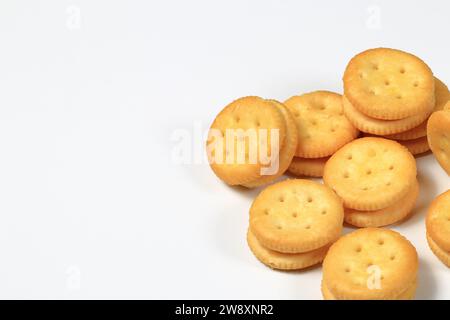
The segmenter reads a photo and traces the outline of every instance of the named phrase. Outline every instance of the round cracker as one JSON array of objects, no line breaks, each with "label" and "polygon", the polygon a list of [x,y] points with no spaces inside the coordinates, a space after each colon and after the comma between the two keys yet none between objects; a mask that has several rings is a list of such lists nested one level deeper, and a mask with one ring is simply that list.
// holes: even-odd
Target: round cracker
[{"label": "round cracker", "polygon": [[[225,182],[231,185],[237,185],[254,181],[261,176],[262,168],[269,165],[262,163],[259,150],[266,150],[268,156],[271,156],[272,144],[278,147],[278,152],[283,147],[286,131],[286,125],[281,111],[272,103],[261,98],[252,96],[238,99],[232,102],[221,111],[215,119],[209,132],[207,144],[207,149],[208,157],[211,167],[216,175]],[[245,132],[256,133],[256,146],[257,156],[255,162],[251,161],[250,154],[250,143],[251,139],[245,138],[245,148],[237,150],[238,139],[231,140],[232,150],[235,149],[234,156],[230,161],[226,161],[227,149],[227,130],[238,130],[241,129]],[[263,139],[259,140],[262,132],[261,128],[266,130],[267,137],[265,145]],[[272,132],[278,132],[279,141],[272,141],[270,139]],[[218,139],[223,139],[222,147],[216,145]],[[244,164],[239,161],[239,155],[245,159]],[[214,161],[221,155],[223,161]],[[210,150],[216,146],[218,150]],[[216,152],[220,152],[218,157]],[[220,137],[215,136],[219,133]]]},{"label": "round cracker", "polygon": [[424,153],[430,150],[427,137],[425,137],[427,136],[416,139],[410,140],[396,141],[406,147],[413,155],[416,155]]},{"label": "round cracker", "polygon": [[385,120],[397,120],[429,112],[433,107],[435,102],[434,89],[434,78],[431,69],[419,58],[409,53],[394,49],[384,48],[376,48],[367,50],[355,56],[348,64],[343,77],[344,85],[344,93],[351,103],[361,112],[370,117]]},{"label": "round cracker", "polygon": [[259,242],[249,228],[247,235],[247,242],[252,252],[259,261],[273,269],[290,270],[296,270],[306,268],[322,262],[331,244],[328,244],[323,247],[308,252],[300,253],[282,253],[264,247]]},{"label": "round cracker", "polygon": [[361,131],[368,133],[379,135],[390,135],[409,130],[417,126],[427,119],[431,111],[418,114],[407,118],[396,120],[383,120],[372,118],[362,113],[354,107],[344,94],[343,101],[343,106],[344,112],[350,122]]},{"label": "round cracker", "polygon": [[[397,232],[391,230],[379,228],[363,228],[355,231],[342,237],[331,246],[323,263],[323,281],[327,286],[330,292],[338,299],[387,299],[398,296],[406,291],[417,278],[418,264],[418,258],[416,250],[409,241]],[[377,286],[376,280],[379,280],[379,286]],[[379,276],[379,279],[373,278]]]},{"label": "round cracker", "polygon": [[345,209],[345,215],[344,220],[349,224],[358,227],[378,227],[390,225],[405,219],[412,211],[416,203],[419,193],[419,184],[417,180],[416,181],[411,189],[404,198],[393,205],[386,208],[374,211],[361,211],[350,209]]},{"label": "round cracker", "polygon": [[279,168],[277,173],[273,175],[266,175],[262,176],[255,181],[247,183],[241,184],[248,188],[252,188],[267,184],[275,180],[285,173],[289,166],[294,156],[295,152],[297,148],[298,140],[297,126],[295,122],[293,117],[289,111],[284,105],[279,102],[275,100],[267,100],[272,103],[279,109],[283,116],[285,120],[286,126],[286,137],[283,146],[280,151],[279,162]]},{"label": "round cracker", "polygon": [[322,177],[324,168],[327,160],[328,161],[329,157],[310,159],[306,158],[294,157],[288,169],[290,173],[297,176],[318,177]]},{"label": "round cracker", "polygon": [[250,229],[263,246],[276,251],[288,253],[295,253],[311,251],[324,246],[339,236],[342,232],[344,211],[341,199],[329,188],[319,183],[301,179],[290,179],[269,186],[256,197],[250,209]]},{"label": "round cracker", "polygon": [[415,160],[411,153],[397,142],[382,138],[366,137],[355,140],[338,150],[326,163],[323,177],[324,183],[330,187],[343,199],[345,207],[358,210],[367,211],[378,210],[392,205],[405,196],[415,182],[417,173]]},{"label": "round cracker", "polygon": [[430,248],[432,251],[436,256],[442,262],[448,267],[450,268],[450,252],[443,250],[431,237],[428,233],[427,234],[426,238]]},{"label": "round cracker", "polygon": [[[423,121],[419,126],[404,132],[399,133],[385,136],[386,138],[394,140],[411,140],[416,139],[427,136],[426,126],[427,128],[427,121]],[[445,105],[450,98],[450,92],[448,88],[442,81],[435,77],[435,96],[436,100],[435,105],[433,112],[443,110]]]},{"label": "round cracker", "polygon": [[427,232],[430,236],[437,244],[441,248],[445,251],[450,252],[450,189],[434,199],[429,208],[427,213],[426,222],[426,226]]},{"label": "round cracker", "polygon": [[450,175],[450,112],[446,110],[442,110],[434,113],[430,117],[427,126],[427,134],[429,146],[442,168]]},{"label": "round cracker", "polygon": [[297,124],[299,137],[296,156],[306,158],[317,158],[329,156],[342,146],[351,141],[358,135],[358,131],[349,121],[343,113],[342,104],[342,96],[336,93],[325,91],[317,91],[297,96],[293,96],[284,103],[294,116]]}]

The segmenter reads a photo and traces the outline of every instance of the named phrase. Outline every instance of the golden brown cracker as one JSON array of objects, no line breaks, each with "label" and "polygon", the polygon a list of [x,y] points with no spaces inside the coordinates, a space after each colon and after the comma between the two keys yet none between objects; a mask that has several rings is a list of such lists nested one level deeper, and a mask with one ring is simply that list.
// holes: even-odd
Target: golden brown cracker
[{"label": "golden brown cracker", "polygon": [[[426,137],[427,133],[427,121],[424,121],[418,126],[412,129],[402,132],[395,134],[385,136],[386,138],[394,140],[410,140],[417,139],[422,137]],[[442,81],[435,77],[435,101],[436,99],[435,106],[432,112],[443,110],[445,105],[450,98],[450,92],[447,87]],[[425,151],[419,152],[421,153]]]},{"label": "golden brown cracker", "polygon": [[345,207],[363,211],[370,211],[382,209],[392,205],[406,195],[415,181],[417,172],[415,159],[407,149],[394,141],[382,138],[366,137],[355,140],[338,150],[326,163],[323,177],[324,183],[330,187],[343,199]]},{"label": "golden brown cracker", "polygon": [[341,199],[329,188],[319,183],[301,179],[290,179],[268,186],[255,199],[250,209],[250,229],[264,247],[280,252],[293,253],[305,252],[317,249],[326,245],[339,236],[342,230],[343,218],[344,213]]},{"label": "golden brown cracker", "polygon": [[254,181],[241,184],[248,188],[252,188],[267,184],[275,180],[285,173],[293,159],[295,152],[297,148],[298,140],[297,126],[295,122],[293,117],[289,111],[284,105],[279,102],[275,100],[267,100],[274,104],[279,109],[283,116],[285,120],[286,126],[286,137],[283,146],[280,151],[279,160],[279,168],[277,173],[272,175],[264,175]]},{"label": "golden brown cracker", "polygon": [[[286,133],[286,124],[282,113],[273,103],[258,97],[251,96],[237,99],[225,107],[218,115],[211,126],[208,136],[207,147],[208,160],[215,174],[222,180],[231,185],[237,185],[254,181],[260,177],[264,166],[268,166],[259,155],[264,154],[271,157],[272,146],[279,152],[283,146]],[[272,132],[279,138],[272,142]],[[278,158],[277,152],[272,158]]]},{"label": "golden brown cracker", "polygon": [[285,104],[294,116],[297,124],[299,137],[296,156],[304,158],[317,158],[329,156],[342,146],[352,140],[358,135],[358,131],[349,121],[343,113],[342,104],[342,96],[336,93],[325,91],[316,91],[298,96],[294,96],[285,101]]},{"label": "golden brown cracker", "polygon": [[414,246],[405,238],[397,232],[391,230],[379,228],[364,228],[355,231],[342,237],[331,246],[323,263],[323,281],[336,299],[389,299],[397,297],[406,291],[417,278],[418,266],[418,257]]},{"label": "golden brown cracker", "polygon": [[353,57],[347,66],[343,77],[344,85],[344,93],[354,107],[369,117],[385,120],[395,120],[402,119],[431,111],[435,103],[434,86],[434,78],[431,69],[419,58],[409,53],[394,49],[384,48],[376,48],[367,50]]}]

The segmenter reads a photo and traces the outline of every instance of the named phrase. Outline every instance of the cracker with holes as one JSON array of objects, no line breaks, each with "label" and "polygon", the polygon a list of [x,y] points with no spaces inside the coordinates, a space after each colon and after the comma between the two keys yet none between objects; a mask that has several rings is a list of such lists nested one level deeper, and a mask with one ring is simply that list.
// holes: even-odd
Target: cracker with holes
[{"label": "cracker with holes", "polygon": [[242,185],[248,187],[255,187],[273,181],[286,171],[293,157],[297,144],[297,130],[293,118],[285,106],[275,100],[267,100],[257,97],[245,97],[233,101],[220,112],[212,124],[208,135],[207,148],[208,159],[215,174],[222,180],[231,185]]},{"label": "cracker with holes", "polygon": [[427,134],[429,146],[442,168],[450,175],[450,110],[444,110],[433,113],[430,117],[427,126]]},{"label": "cracker with holes", "polygon": [[430,112],[435,105],[434,79],[433,74],[429,67],[419,58],[411,54],[398,50],[386,48],[377,48],[365,51],[353,57],[347,66],[343,78],[345,95],[353,106],[362,113],[372,118],[384,120],[398,120]]},{"label": "cracker with holes", "polygon": [[[297,179],[290,179],[272,185],[263,190],[254,201],[250,209],[249,238],[249,246],[257,258],[267,265],[273,268],[284,269],[301,268],[318,263],[323,259],[327,247],[341,235],[344,211],[341,199],[329,188],[319,183],[307,180]],[[293,261],[290,259],[302,259],[302,265],[294,265],[289,267],[285,264],[277,263],[282,257],[284,262]],[[291,255],[296,254],[296,258]]]},{"label": "cracker with holes", "polygon": [[288,172],[296,176],[315,177],[322,177],[325,164],[330,157],[318,158],[308,158],[294,157],[288,169]]},{"label": "cracker with holes", "polygon": [[341,147],[355,138],[359,132],[348,120],[343,113],[342,104],[342,98],[339,94],[327,91],[318,91],[292,97],[284,103],[294,116],[297,125],[298,133],[298,146],[295,156],[305,158],[320,158],[329,156]]},{"label": "cracker with holes", "polygon": [[428,211],[426,219],[427,240],[430,247],[433,252],[446,266],[450,268],[450,189],[436,198],[432,203]]},{"label": "cracker with holes", "polygon": [[[424,121],[418,126],[412,129],[402,132],[390,135],[385,136],[386,138],[399,141],[408,140],[414,140],[420,138],[426,137],[427,133],[426,129],[427,125],[427,121]],[[450,92],[447,86],[442,81],[435,77],[435,106],[433,112],[439,111],[444,109],[445,104],[450,100]]]},{"label": "cracker with holes", "polygon": [[401,221],[409,216],[414,208],[419,195],[419,184],[416,180],[411,189],[404,198],[390,206],[389,207],[373,211],[362,211],[351,209],[345,209],[345,222],[351,225],[362,228],[367,227],[380,227],[390,225]]},{"label": "cracker with holes", "polygon": [[279,168],[276,174],[270,175],[264,175],[257,179],[257,180],[241,184],[248,188],[252,188],[264,185],[269,183],[273,181],[282,175],[289,167],[294,155],[297,148],[298,135],[297,134],[297,127],[293,117],[286,107],[281,103],[275,100],[267,100],[277,106],[280,111],[285,119],[286,125],[286,134],[285,141],[279,153]]},{"label": "cracker with holes", "polygon": [[[393,134],[384,136],[385,138],[397,141],[404,146],[414,155],[419,155],[429,151],[430,149],[427,137],[427,126],[428,118],[418,126],[409,130],[398,133]],[[445,105],[450,97],[450,92],[445,84],[437,78],[435,78],[435,106],[432,112],[443,110]],[[403,119],[397,121],[403,121]],[[385,123],[389,121],[384,121]]]},{"label": "cracker with holes", "polygon": [[342,237],[331,246],[324,260],[323,265],[322,292],[325,299],[333,300],[380,300],[413,299],[417,285],[418,259],[416,249],[408,240],[398,233],[392,230],[376,228],[363,228]]},{"label": "cracker with holes", "polygon": [[407,149],[395,141],[373,137],[366,137],[355,140],[338,150],[326,163],[323,177],[325,184],[333,189],[343,200],[346,208],[364,211],[373,211],[389,207],[406,196],[416,180],[417,171],[415,159]]}]

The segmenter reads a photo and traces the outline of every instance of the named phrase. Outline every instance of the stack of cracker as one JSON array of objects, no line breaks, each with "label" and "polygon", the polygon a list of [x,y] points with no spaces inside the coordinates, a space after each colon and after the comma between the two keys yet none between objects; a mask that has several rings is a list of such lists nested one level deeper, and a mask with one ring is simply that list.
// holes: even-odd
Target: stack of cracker
[{"label": "stack of cracker", "polygon": [[331,244],[338,239],[342,231],[343,217],[344,213],[341,199],[329,188],[319,183],[307,180],[295,179],[290,179],[272,185],[263,190],[254,201],[250,209],[250,215],[249,228],[247,236],[248,245],[255,256],[263,263],[271,268],[288,270],[301,269],[320,263],[324,258]]},{"label": "stack of cracker", "polygon": [[[323,177],[324,185],[313,181],[298,179],[286,180],[270,185],[258,195],[251,206],[247,242],[255,257],[270,268],[286,270],[301,269],[323,262],[322,292],[325,299],[412,299],[416,290],[418,262],[416,250],[409,241],[396,232],[377,228],[399,222],[408,217],[414,209],[419,193],[415,155],[431,150],[444,170],[450,175],[450,93],[446,85],[434,76],[429,67],[414,55],[396,49],[378,48],[365,51],[352,58],[344,73],[344,95],[326,91],[317,91],[293,97],[282,103],[253,96],[237,99],[224,108],[215,119],[209,132],[207,144],[208,159],[215,174],[226,183],[251,188],[274,182],[287,170],[296,176]],[[435,255],[450,268],[450,190],[436,199],[429,209],[426,223],[428,244]],[[340,238],[344,222],[361,229]],[[365,137],[357,139],[361,130]]]},{"label": "stack of cracker", "polygon": [[353,232],[342,237],[332,245],[323,263],[322,293],[325,300],[409,300],[414,298],[417,285],[418,261],[418,256],[414,247],[408,240],[398,233],[392,230],[375,228],[365,228]]},{"label": "stack of cracker", "polygon": [[277,101],[264,99],[253,96],[239,98],[226,106],[216,117],[209,131],[207,143],[207,153],[209,162],[214,173],[223,181],[231,185],[239,185],[251,188],[263,185],[273,181],[283,175],[291,162],[297,147],[297,128],[292,116],[285,106]]},{"label": "stack of cracker", "polygon": [[364,137],[353,141],[343,147],[330,157],[325,166],[323,179],[325,184],[332,188],[343,200],[345,208],[345,222],[357,227],[377,227],[384,226],[401,221],[409,215],[414,207],[419,193],[419,185],[416,178],[417,172],[415,159],[405,147],[394,141],[382,138],[372,137]]},{"label": "stack of cracker", "polygon": [[298,144],[294,158],[288,169],[290,173],[297,176],[322,177],[325,164],[329,157],[337,150],[347,143],[353,140],[358,136],[359,132],[349,121],[345,116],[343,112],[342,101],[342,96],[336,93],[325,91],[316,91],[298,96],[294,96],[285,101],[284,103],[294,117],[298,133]]},{"label": "stack of cracker", "polygon": [[344,111],[349,120],[360,130],[366,134],[380,136],[397,141],[408,148],[412,154],[417,155],[429,150],[427,139],[426,126],[427,120],[431,113],[442,109],[444,105],[450,98],[450,94],[447,86],[434,76],[430,68],[419,58],[411,54],[399,50],[383,48],[366,50],[352,58],[345,71],[343,79],[344,83]]}]

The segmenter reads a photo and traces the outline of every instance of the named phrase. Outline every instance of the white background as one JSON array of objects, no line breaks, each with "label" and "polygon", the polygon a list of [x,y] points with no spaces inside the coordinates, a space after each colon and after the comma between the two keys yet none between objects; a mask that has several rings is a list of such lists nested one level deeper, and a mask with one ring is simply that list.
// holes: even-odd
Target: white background
[{"label": "white background", "polygon": [[[94,1],[90,0],[18,1],[0,2],[0,298],[129,298],[320,299],[321,268],[289,273],[273,271],[259,263],[248,250],[245,239],[249,207],[258,190],[246,191],[226,186],[214,176],[203,158],[203,134],[222,107],[237,97],[251,95],[284,100],[293,95],[319,89],[342,92],[341,77],[346,64],[353,55],[367,48],[385,46],[406,50],[421,56],[442,80],[450,84],[448,31],[450,26],[448,1],[230,1]],[[425,242],[424,217],[429,203],[435,196],[449,188],[449,179],[430,154],[418,159],[421,197],[413,217],[395,228],[412,241],[420,254],[420,277],[417,297],[424,299],[450,298],[450,272],[432,255]],[[187,134],[185,144],[193,152],[185,164],[176,163],[173,153]]]}]

